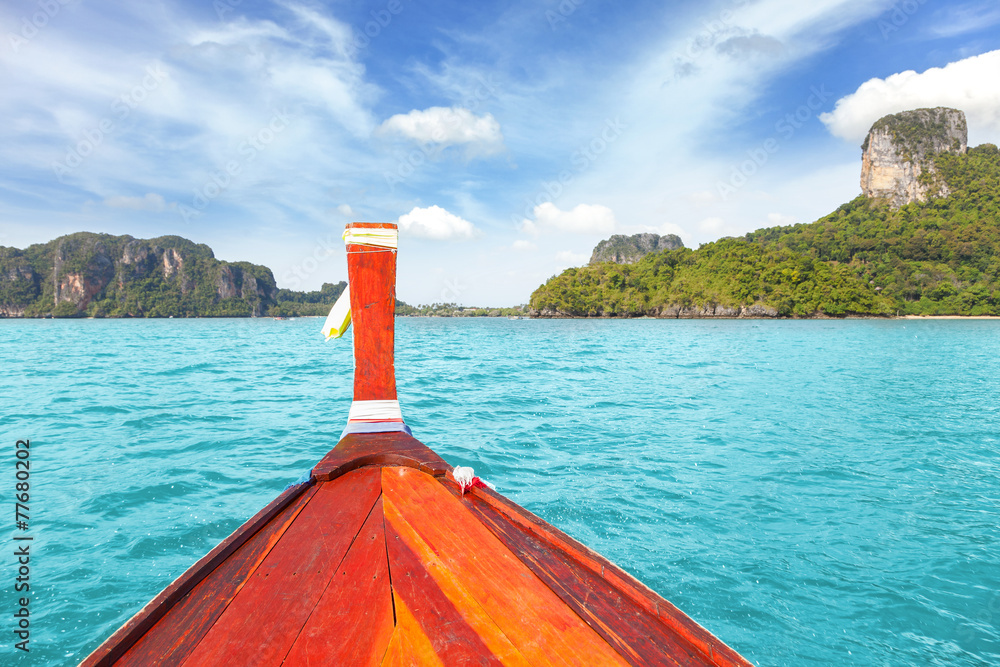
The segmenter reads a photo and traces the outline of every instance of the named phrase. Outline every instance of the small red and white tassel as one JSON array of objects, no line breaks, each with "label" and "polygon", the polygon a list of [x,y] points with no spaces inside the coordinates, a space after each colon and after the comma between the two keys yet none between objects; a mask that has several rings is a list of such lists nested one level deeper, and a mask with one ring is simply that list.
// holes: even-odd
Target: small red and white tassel
[{"label": "small red and white tassel", "polygon": [[453,477],[460,487],[463,497],[469,489],[476,488],[485,488],[496,489],[493,485],[475,476],[473,468],[469,467],[458,466],[453,469]]}]

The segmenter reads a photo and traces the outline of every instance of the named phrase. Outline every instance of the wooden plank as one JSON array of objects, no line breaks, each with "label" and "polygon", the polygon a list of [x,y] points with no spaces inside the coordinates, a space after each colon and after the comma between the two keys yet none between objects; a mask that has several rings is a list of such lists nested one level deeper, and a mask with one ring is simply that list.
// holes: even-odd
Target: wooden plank
[{"label": "wooden plank", "polygon": [[288,666],[335,664],[339,667],[366,667],[380,664],[394,630],[393,604],[386,550],[382,504],[380,499],[375,505],[364,525],[293,645],[283,664]]},{"label": "wooden plank", "polygon": [[321,484],[311,500],[288,529],[183,665],[278,665],[287,653],[369,515],[380,495],[380,478],[378,469],[364,469],[349,473],[335,481]]},{"label": "wooden plank", "polygon": [[381,664],[382,667],[443,667],[456,664],[469,665],[478,663],[444,663],[435,652],[432,643],[406,605],[401,601],[396,599],[396,628]]},{"label": "wooden plank", "polygon": [[[478,488],[465,496],[466,500],[474,500],[494,509],[522,532],[535,537],[605,580],[641,608],[655,616],[674,633],[689,643],[701,653],[710,657],[714,664],[737,667],[750,667],[751,663],[680,610],[610,561],[518,505],[492,490]],[[439,482],[457,498],[462,496],[454,481],[441,478]]]},{"label": "wooden plank", "polygon": [[140,667],[181,663],[197,645],[294,520],[316,491],[315,487],[300,496],[280,514],[274,518],[203,580],[142,637],[115,663],[117,667],[135,666]]},{"label": "wooden plank", "polygon": [[466,496],[467,505],[500,540],[547,585],[630,663],[637,666],[652,665],[697,667],[716,664],[661,622],[658,617],[637,605],[605,580],[532,535],[522,532],[499,513],[470,496]]},{"label": "wooden plank", "polygon": [[425,445],[411,436],[401,432],[371,434],[351,434],[346,436],[313,468],[312,475],[318,481],[328,481],[355,469],[368,465],[380,465],[409,466],[435,476],[444,475],[452,469],[443,459]]},{"label": "wooden plank", "polygon": [[103,667],[112,664],[152,627],[182,598],[258,531],[311,486],[312,481],[290,487],[197,562],[160,593],[96,649],[81,663],[80,667]]},{"label": "wooden plank", "polygon": [[[432,477],[408,468],[384,468],[383,487],[386,519],[405,541],[408,527],[437,555],[441,562],[465,588],[525,658],[533,665],[627,665],[626,661],[505,547],[469,510]],[[406,543],[411,550],[419,550],[420,544]]]},{"label": "wooden plank", "polygon": [[[396,269],[396,250],[356,244],[347,244],[347,260],[355,359],[354,400],[397,400],[394,368],[394,324]],[[393,223],[351,223],[348,228],[396,228]]]},{"label": "wooden plank", "polygon": [[[437,556],[404,521],[391,521],[387,519],[386,542],[393,582],[394,600],[405,605],[430,641],[437,656],[447,665],[513,665],[525,667],[529,664],[477,602],[442,564]],[[415,552],[407,543],[416,544]]]}]

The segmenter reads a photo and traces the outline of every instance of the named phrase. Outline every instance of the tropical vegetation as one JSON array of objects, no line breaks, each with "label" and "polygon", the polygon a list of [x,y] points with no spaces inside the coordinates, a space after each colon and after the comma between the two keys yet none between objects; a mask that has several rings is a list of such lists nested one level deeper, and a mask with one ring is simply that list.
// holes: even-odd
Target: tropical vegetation
[{"label": "tropical vegetation", "polygon": [[987,143],[962,154],[941,154],[933,157],[937,171],[948,185],[950,195],[893,209],[884,201],[861,196],[814,223],[760,229],[739,238],[724,238],[693,250],[685,248],[654,253],[629,266],[606,262],[569,269],[547,281],[532,294],[530,305],[534,313],[552,316],[607,316],[611,317],[658,316],[677,309],[716,306],[735,309],[761,305],[784,317],[924,315],[1000,315],[1000,150]]}]

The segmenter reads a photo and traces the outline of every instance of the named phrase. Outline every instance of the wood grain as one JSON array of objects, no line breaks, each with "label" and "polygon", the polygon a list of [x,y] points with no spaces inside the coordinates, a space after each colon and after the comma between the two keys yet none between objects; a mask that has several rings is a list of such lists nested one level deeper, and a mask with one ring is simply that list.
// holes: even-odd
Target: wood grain
[{"label": "wood grain", "polygon": [[[519,532],[526,538],[533,538],[575,572],[546,575],[539,561],[535,561],[526,553],[518,552],[526,564],[537,570],[537,574],[562,596],[572,596],[571,590],[559,584],[575,578],[588,579],[583,571],[591,572],[590,581],[604,580],[609,588],[602,593],[606,602],[619,606],[628,602],[647,615],[657,619],[668,635],[672,635],[688,646],[676,653],[683,660],[685,655],[699,657],[711,664],[726,667],[751,667],[751,663],[669,602],[629,575],[613,563],[503,496],[491,490],[477,489],[463,497],[454,481],[441,478],[439,482],[455,497],[468,506],[488,526],[516,553],[522,541],[499,527],[505,524]],[[577,594],[589,600],[594,591],[581,590]],[[600,612],[595,609],[591,612],[601,615],[608,615],[608,609]],[[617,631],[624,642],[625,628]],[[597,623],[611,626],[610,620]],[[487,507],[492,513],[483,511]]]},{"label": "wood grain", "polygon": [[311,498],[317,489],[313,488],[300,496],[280,514],[273,519],[197,585],[144,635],[115,663],[118,667],[131,666],[138,667],[179,664],[186,658],[208,631]]},{"label": "wood grain", "polygon": [[364,469],[349,473],[333,482],[320,484],[315,494],[187,660],[184,665],[278,665],[286,655],[371,512],[380,494],[380,478],[378,469]]},{"label": "wood grain", "polygon": [[291,667],[314,665],[336,665],[340,667],[366,667],[380,665],[394,628],[393,605],[386,551],[382,503],[379,499],[336,572],[282,664]]},{"label": "wood grain", "polygon": [[312,481],[290,487],[235,531],[168,586],[80,663],[81,667],[107,666],[113,664],[186,595],[199,583],[284,509],[311,486]]},{"label": "wood grain", "polygon": [[479,502],[469,499],[468,506],[502,542],[569,606],[628,661],[635,666],[702,666],[715,664],[661,622],[659,618],[633,602],[608,582],[532,535],[520,531],[497,512]]},{"label": "wood grain", "polygon": [[[396,250],[356,244],[347,244],[347,258],[355,357],[354,400],[397,400],[394,368],[394,324],[396,269]],[[392,223],[350,223],[350,228],[395,228]]]},{"label": "wood grain", "polygon": [[313,468],[312,475],[317,481],[328,481],[357,468],[369,465],[407,466],[415,468],[434,476],[443,476],[452,469],[443,459],[425,445],[411,436],[401,432],[371,434],[351,434],[346,436]]},{"label": "wood grain", "polygon": [[382,663],[382,667],[450,667],[457,663],[444,663],[434,650],[431,641],[407,607],[402,601],[396,600],[396,629],[391,639]]},{"label": "wood grain", "polygon": [[386,520],[386,536],[395,601],[404,603],[425,634],[430,640],[436,654],[448,665],[515,665],[525,667],[529,664],[451,571],[444,567],[435,553],[413,531],[403,519],[390,514]]},{"label": "wood grain", "polygon": [[[505,547],[476,517],[432,477],[409,468],[384,468],[383,473],[384,508],[387,521],[405,540],[408,527],[439,557],[442,566],[451,572],[525,658],[533,665],[627,665],[626,661]],[[418,544],[407,543],[410,549],[420,548]]]}]

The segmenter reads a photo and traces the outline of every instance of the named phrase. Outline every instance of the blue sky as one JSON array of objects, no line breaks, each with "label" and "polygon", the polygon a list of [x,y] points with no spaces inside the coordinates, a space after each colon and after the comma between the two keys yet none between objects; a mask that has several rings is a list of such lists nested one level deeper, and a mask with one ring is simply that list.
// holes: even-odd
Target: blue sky
[{"label": "blue sky", "polygon": [[1000,141],[1000,6],[994,1],[724,0],[720,2],[608,2],[597,0],[478,2],[395,0],[328,2],[233,0],[121,3],[92,0],[5,0],[0,7],[0,245],[21,247],[80,230],[147,237],[176,234],[210,245],[221,259],[254,261],[272,267],[280,287],[309,290],[347,277],[340,233],[349,220],[398,221],[401,227],[398,295],[409,303],[456,302],[472,305],[524,304],[537,285],[566,267],[585,264],[595,243],[615,233],[677,233],[689,247],[764,226],[812,221],[859,194],[860,144],[870,124],[886,113],[926,106],[957,106],[968,113],[971,145]]}]

